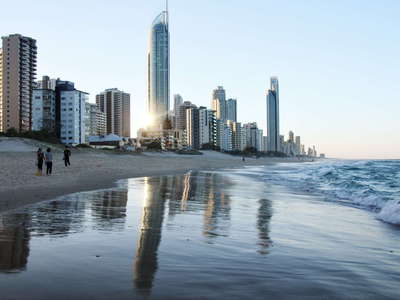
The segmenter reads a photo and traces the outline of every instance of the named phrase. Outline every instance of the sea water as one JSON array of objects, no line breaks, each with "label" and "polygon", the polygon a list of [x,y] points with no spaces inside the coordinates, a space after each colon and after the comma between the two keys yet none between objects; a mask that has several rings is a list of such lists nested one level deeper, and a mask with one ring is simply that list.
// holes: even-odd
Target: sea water
[{"label": "sea water", "polygon": [[250,168],[253,176],[258,177],[267,182],[286,186],[293,190],[322,196],[324,200],[336,202],[347,205],[353,205],[358,207],[376,212],[378,218],[383,221],[394,224],[400,224],[400,160],[321,160],[317,162],[307,163],[290,163],[264,167]]}]

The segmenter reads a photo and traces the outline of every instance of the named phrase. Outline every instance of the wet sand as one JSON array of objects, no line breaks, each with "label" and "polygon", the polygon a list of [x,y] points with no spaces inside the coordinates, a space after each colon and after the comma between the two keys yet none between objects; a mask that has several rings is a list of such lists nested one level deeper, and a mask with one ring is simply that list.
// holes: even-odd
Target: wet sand
[{"label": "wet sand", "polygon": [[18,152],[0,151],[0,212],[16,208],[41,201],[76,192],[112,187],[118,179],[148,176],[181,174],[189,170],[193,170],[243,167],[247,165],[265,165],[282,161],[290,161],[290,159],[267,158],[263,159],[248,159],[243,163],[240,158],[212,151],[205,151],[203,155],[178,155],[170,153],[151,153],[139,155],[109,153],[104,150],[72,150],[71,166],[65,169],[61,149],[54,149],[53,176],[34,176],[36,172],[34,146],[25,147],[25,145],[13,144],[11,148],[16,148]]}]

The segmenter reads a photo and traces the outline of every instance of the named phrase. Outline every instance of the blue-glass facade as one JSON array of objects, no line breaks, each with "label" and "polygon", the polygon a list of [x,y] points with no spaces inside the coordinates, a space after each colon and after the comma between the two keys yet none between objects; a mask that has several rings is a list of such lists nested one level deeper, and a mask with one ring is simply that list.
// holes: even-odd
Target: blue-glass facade
[{"label": "blue-glass facade", "polygon": [[267,100],[267,134],[268,148],[267,146],[268,151],[280,151],[279,130],[279,90],[278,79],[275,77],[271,77],[271,86],[269,90],[268,89]]},{"label": "blue-glass facade", "polygon": [[153,120],[153,127],[161,127],[168,114],[169,108],[170,82],[169,40],[168,17],[168,12],[164,11],[153,22],[150,34],[150,40],[148,58],[148,111]]}]

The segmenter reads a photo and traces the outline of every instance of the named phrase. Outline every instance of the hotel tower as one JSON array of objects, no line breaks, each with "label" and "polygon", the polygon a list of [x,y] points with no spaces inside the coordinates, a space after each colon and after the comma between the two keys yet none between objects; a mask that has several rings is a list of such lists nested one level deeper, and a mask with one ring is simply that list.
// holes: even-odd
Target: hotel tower
[{"label": "hotel tower", "polygon": [[150,33],[148,57],[148,111],[152,120],[151,126],[155,129],[162,129],[164,121],[167,120],[169,108],[170,86],[170,56],[169,37],[168,14],[168,5],[164,11],[156,17],[152,24]]},{"label": "hotel tower", "polygon": [[279,86],[277,77],[271,77],[270,82],[270,88],[267,93],[267,132],[268,148],[267,146],[268,151],[280,151],[279,132]]}]

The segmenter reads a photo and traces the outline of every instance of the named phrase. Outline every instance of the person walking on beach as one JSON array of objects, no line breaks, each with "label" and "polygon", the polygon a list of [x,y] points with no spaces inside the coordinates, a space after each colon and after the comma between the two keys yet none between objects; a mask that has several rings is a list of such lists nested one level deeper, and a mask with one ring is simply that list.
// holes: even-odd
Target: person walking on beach
[{"label": "person walking on beach", "polygon": [[37,169],[38,167],[37,174],[35,175],[39,176],[42,176],[43,163],[44,159],[44,154],[41,148],[38,148],[37,153]]},{"label": "person walking on beach", "polygon": [[65,167],[70,166],[70,160],[71,152],[68,148],[68,146],[65,146],[63,161],[64,160]]},{"label": "person walking on beach", "polygon": [[46,175],[51,175],[52,173],[52,164],[53,156],[52,158],[51,148],[47,148],[47,150],[44,156],[45,157],[46,165]]}]

